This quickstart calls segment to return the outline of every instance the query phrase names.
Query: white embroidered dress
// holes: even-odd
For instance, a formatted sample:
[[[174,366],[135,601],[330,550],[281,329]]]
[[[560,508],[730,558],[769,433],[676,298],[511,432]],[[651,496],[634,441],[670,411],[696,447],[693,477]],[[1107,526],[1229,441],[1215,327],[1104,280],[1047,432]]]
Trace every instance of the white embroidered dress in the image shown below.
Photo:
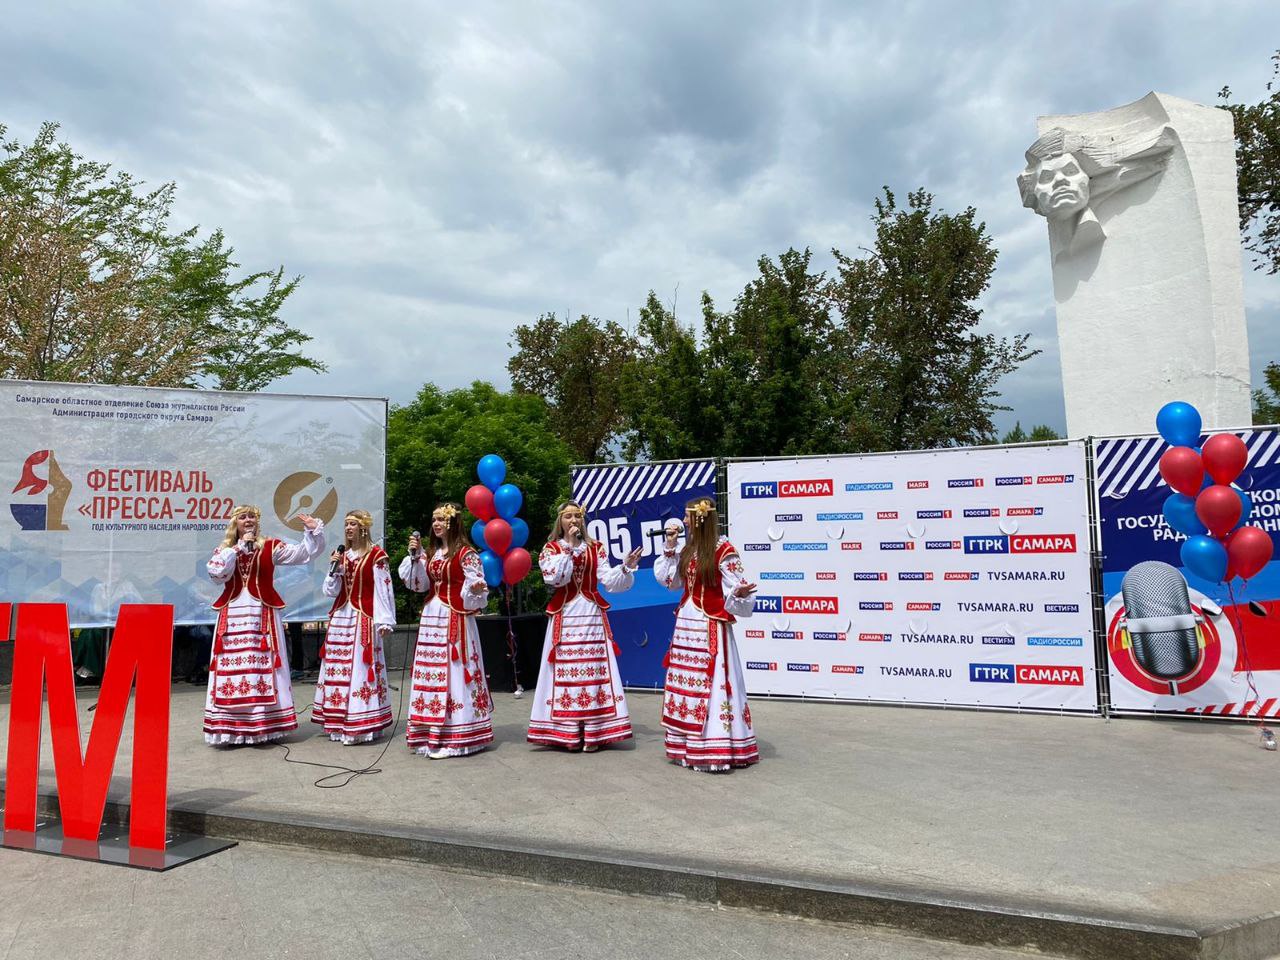
[[[654,561],[654,576],[666,588],[687,591],[677,613],[671,648],[668,654],[662,718],[668,760],[702,771],[721,772],[755,763],[760,759],[744,684],[744,675],[731,622],[705,613],[696,600],[701,592],[709,601],[717,593],[723,596],[723,611],[736,618],[752,616],[755,592],[740,598],[732,592],[746,579],[742,562],[727,538],[721,537],[717,545],[719,583],[700,592],[696,579],[696,556],[681,577],[677,552],[662,552]]]
[[[327,575],[323,588],[324,595],[335,598],[345,595],[346,602],[331,614],[312,709],[312,722],[321,724],[332,740],[350,744],[372,741],[393,723],[383,646],[383,636],[395,628],[395,611],[391,575],[385,554],[378,548],[375,556],[365,558],[365,563],[372,563],[372,620],[353,605],[352,598],[363,573],[360,554],[349,549],[344,552],[340,571]]]
[[[410,706],[406,732],[408,746],[420,754],[432,757],[459,756],[477,752],[493,741],[492,708],[474,614],[486,606],[489,591],[472,592],[474,583],[485,584],[483,569],[477,552],[464,546],[454,558],[447,558],[441,548],[432,556],[405,557],[397,571],[407,587],[414,592],[430,592],[422,611],[414,657]]]
[[[612,635],[605,611],[590,594],[595,592],[592,581],[607,592],[618,593],[632,588],[635,573],[623,565],[611,566],[603,542],[583,543],[573,547],[564,540],[547,544],[538,556],[544,582],[555,591],[551,606],[559,608],[550,613],[527,739],[531,743],[566,747],[572,750],[630,739],[632,731],[627,704],[619,677]]]
[[[249,592],[247,578],[252,557],[235,547],[219,547],[207,564],[207,572],[214,583],[225,584],[239,570],[246,580],[220,613],[215,632],[204,716],[204,738],[212,745],[249,744],[277,739],[297,728],[286,643],[280,611],[265,605]],[[323,524],[318,523],[313,530],[305,530],[301,543],[275,541],[272,560],[275,565],[298,565],[308,563],[324,550]]]

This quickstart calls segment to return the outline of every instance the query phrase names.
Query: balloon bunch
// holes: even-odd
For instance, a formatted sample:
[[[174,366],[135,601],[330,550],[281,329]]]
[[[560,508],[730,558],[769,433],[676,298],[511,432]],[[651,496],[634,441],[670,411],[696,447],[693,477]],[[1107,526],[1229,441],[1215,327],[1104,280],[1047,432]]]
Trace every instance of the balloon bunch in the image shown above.
[[[481,482],[467,489],[464,500],[468,510],[478,518],[471,528],[471,539],[479,551],[486,581],[491,588],[503,584],[514,585],[526,577],[532,566],[532,559],[525,546],[529,536],[528,524],[517,515],[523,503],[523,495],[517,486],[504,482],[507,468],[503,459],[493,453],[481,458],[477,466],[477,475]]]
[[[1230,582],[1234,578],[1250,579],[1263,569],[1270,560],[1274,549],[1269,535],[1260,528],[1246,524],[1253,507],[1245,492],[1230,485],[1238,478],[1246,465],[1248,452],[1242,440],[1234,434],[1215,434],[1198,447],[1202,417],[1193,405],[1179,401],[1166,404],[1157,414],[1157,431],[1171,446],[1160,458],[1159,471],[1174,492],[1165,501],[1162,512],[1169,526],[1188,537],[1181,547],[1181,561],[1187,570],[1212,583]]]

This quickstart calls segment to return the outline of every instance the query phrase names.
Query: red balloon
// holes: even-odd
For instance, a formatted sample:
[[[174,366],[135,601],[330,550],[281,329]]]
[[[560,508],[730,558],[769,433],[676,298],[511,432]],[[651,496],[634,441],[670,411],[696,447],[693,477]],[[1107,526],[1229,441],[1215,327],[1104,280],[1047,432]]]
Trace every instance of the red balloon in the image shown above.
[[[1242,503],[1239,496],[1232,488],[1220,484],[1216,484],[1202,490],[1195,500],[1195,511],[1197,516],[1214,537],[1222,538],[1233,529],[1239,521],[1242,513]]]
[[[1262,570],[1271,559],[1273,552],[1273,544],[1269,535],[1257,526],[1246,525],[1234,531],[1227,541],[1229,562],[1239,576],[1247,580]]]
[[[464,500],[468,510],[481,521],[487,522],[495,517],[495,508],[493,494],[488,488],[480,483],[469,488],[465,495]],[[488,543],[488,530],[486,526],[486,543]]]
[[[1246,465],[1248,452],[1244,442],[1235,434],[1217,434],[1206,440],[1202,447],[1202,460],[1205,469],[1217,484],[1228,485],[1236,480]]]
[[[495,517],[486,522],[484,529],[484,541],[489,550],[501,557],[507,553],[511,545],[512,535],[512,529],[508,521],[499,517]],[[489,501],[492,503],[492,496]]]
[[[1200,491],[1203,483],[1204,469],[1200,455],[1191,447],[1178,446],[1169,448],[1160,458],[1159,467],[1161,475],[1172,489],[1194,499]]]
[[[532,557],[524,547],[518,547],[511,550],[503,559],[504,581],[508,584],[513,585],[524,579],[528,574],[532,566]]]

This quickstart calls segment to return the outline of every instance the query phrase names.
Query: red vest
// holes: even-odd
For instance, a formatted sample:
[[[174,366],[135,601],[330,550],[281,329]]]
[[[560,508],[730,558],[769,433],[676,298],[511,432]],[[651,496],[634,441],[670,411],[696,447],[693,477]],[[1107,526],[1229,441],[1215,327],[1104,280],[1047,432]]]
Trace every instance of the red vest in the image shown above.
[[[728,556],[737,552],[731,543],[726,540],[717,547],[715,558],[716,564],[712,583],[705,586],[697,576],[697,557],[693,557],[684,573],[685,589],[679,607],[691,598],[698,609],[711,620],[726,622],[736,622],[735,617],[725,610],[720,565]]]
[[[352,563],[346,560],[344,547],[343,575],[339,594],[335,599],[329,615],[331,617],[347,603],[349,598],[353,607],[371,620],[374,615],[374,568],[378,562],[385,561],[387,556],[384,550],[378,545],[373,545],[365,555]],[[348,583],[350,583],[350,598],[348,594]]]
[[[432,558],[427,561],[427,568],[430,579],[430,587],[424,599],[424,605],[437,595],[452,611],[462,615],[471,615],[477,612],[467,610],[463,601],[465,574],[463,566],[464,558],[475,553],[473,549],[464,545],[451,558],[440,560]]]
[[[556,589],[546,609],[547,613],[553,615],[561,611],[566,603],[579,594],[586,596],[602,610],[608,610],[610,605],[599,592],[597,577],[598,561],[598,546],[590,543],[580,556],[575,556],[573,560],[573,572],[569,582]],[[559,554],[564,552],[559,543],[548,543],[551,552]]]
[[[234,567],[231,578],[227,581],[221,595],[212,605],[214,609],[222,609],[246,587],[252,597],[267,607],[278,609],[285,607],[285,603],[274,588],[273,579],[274,566],[273,551],[279,540],[272,538],[262,542],[260,549],[254,551],[247,563],[247,573],[243,573],[241,567],[241,555],[237,552],[233,558]]]

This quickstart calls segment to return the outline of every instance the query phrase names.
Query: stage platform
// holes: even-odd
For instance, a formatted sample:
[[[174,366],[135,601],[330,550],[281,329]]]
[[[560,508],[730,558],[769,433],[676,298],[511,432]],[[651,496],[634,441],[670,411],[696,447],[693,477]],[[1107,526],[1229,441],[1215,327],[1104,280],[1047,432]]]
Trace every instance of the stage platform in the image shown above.
[[[203,692],[181,684],[174,687],[170,802],[173,827],[225,838],[291,844],[385,858],[420,860],[463,870],[712,902],[831,920],[888,925],[926,937],[1020,947],[1084,958],[1264,958],[1280,952],[1280,754],[1261,751],[1254,728],[1208,722],[1009,714],[755,700],[753,706],[763,761],[754,768],[713,776],[674,767],[663,758],[658,696],[641,691],[629,694],[637,738],[625,746],[584,755],[531,747],[523,741],[531,700],[495,692],[497,744],[479,756],[435,761],[409,754],[399,733],[375,774],[339,790],[316,789],[311,783],[328,771],[286,763],[280,746],[212,749],[200,737]],[[318,736],[304,714],[301,731],[287,741],[295,759],[359,766],[374,760],[382,744],[342,747]],[[127,802],[127,781],[115,778],[109,815],[120,817]],[[45,749],[41,790],[53,793],[52,758]],[[96,690],[78,692],[86,732]],[[0,730],[7,729],[7,690],[0,689]],[[116,770],[127,774],[128,727]],[[309,703],[310,686],[297,686],[298,699]]]

